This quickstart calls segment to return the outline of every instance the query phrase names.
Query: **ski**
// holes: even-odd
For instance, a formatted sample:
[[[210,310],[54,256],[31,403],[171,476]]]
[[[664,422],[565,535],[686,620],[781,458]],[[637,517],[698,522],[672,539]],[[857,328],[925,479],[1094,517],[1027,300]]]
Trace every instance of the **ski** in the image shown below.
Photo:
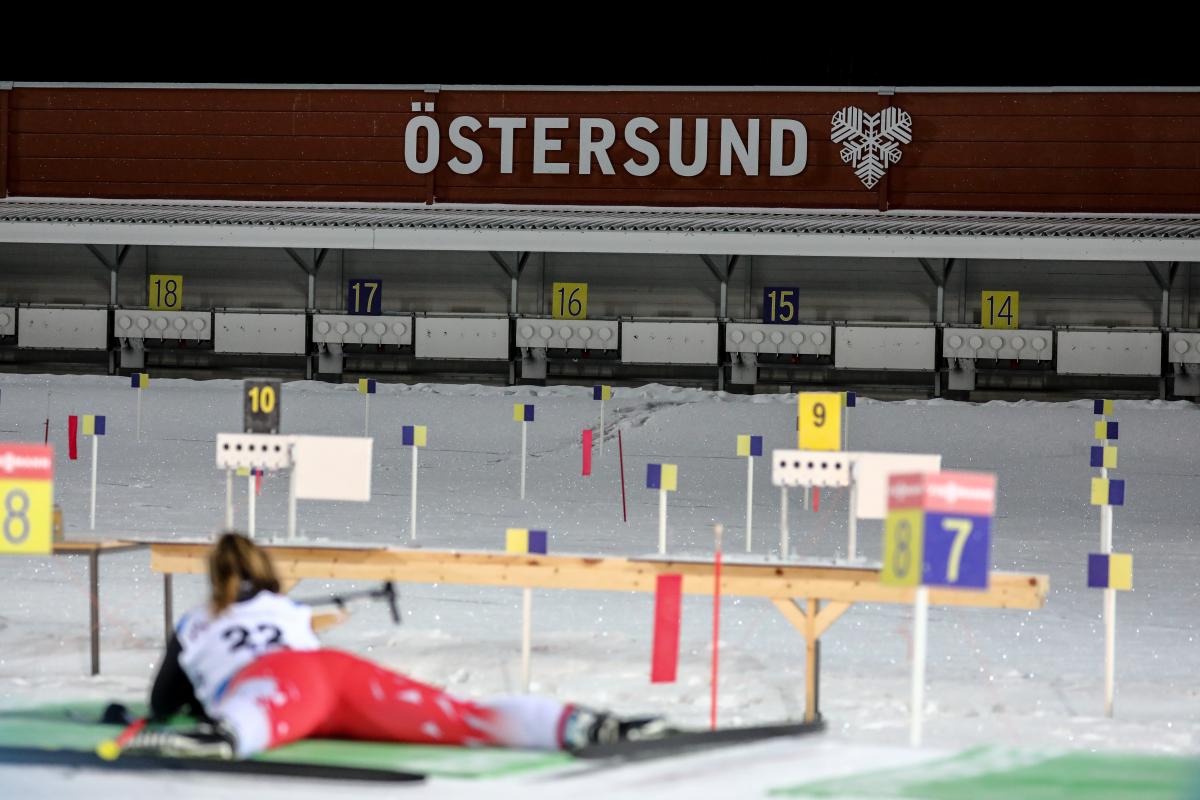
[[[594,745],[583,748],[573,753],[577,759],[587,760],[617,759],[624,761],[639,761],[687,752],[734,745],[774,738],[822,732],[825,726],[822,719],[809,723],[790,723],[722,729],[717,731],[699,730],[674,732],[659,737],[640,740],[632,739],[609,744]]]
[[[154,770],[185,771],[243,775],[311,778],[350,781],[383,782],[410,782],[423,781],[426,776],[420,773],[374,768],[256,760],[229,760],[194,758],[172,758],[138,755],[123,756],[113,761],[103,760],[93,752],[78,750],[58,750],[22,747],[0,747],[0,764],[28,766],[55,766],[137,772]]]

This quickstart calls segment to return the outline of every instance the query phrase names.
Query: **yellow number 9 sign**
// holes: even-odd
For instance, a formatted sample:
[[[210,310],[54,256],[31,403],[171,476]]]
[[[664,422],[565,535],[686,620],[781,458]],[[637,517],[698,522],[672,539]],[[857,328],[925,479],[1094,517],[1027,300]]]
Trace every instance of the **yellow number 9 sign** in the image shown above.
[[[53,468],[53,449],[46,446],[15,444],[0,445],[0,553],[23,554],[49,554],[52,549]]]
[[[798,400],[798,449],[808,450],[837,451],[842,450],[841,441],[842,409],[843,398],[841,393],[826,392],[824,393],[800,393]]]

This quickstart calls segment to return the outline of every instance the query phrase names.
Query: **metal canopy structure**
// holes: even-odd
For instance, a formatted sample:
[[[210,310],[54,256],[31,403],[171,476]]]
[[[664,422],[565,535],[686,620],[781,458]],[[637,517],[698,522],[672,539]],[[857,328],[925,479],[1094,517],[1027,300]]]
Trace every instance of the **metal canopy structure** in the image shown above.
[[[181,201],[102,201],[12,198],[0,202],[0,242],[185,246],[342,248],[346,249],[767,255],[924,258],[970,258],[1133,261],[1200,261],[1200,215],[1132,215],[830,211],[798,210],[500,206]]]

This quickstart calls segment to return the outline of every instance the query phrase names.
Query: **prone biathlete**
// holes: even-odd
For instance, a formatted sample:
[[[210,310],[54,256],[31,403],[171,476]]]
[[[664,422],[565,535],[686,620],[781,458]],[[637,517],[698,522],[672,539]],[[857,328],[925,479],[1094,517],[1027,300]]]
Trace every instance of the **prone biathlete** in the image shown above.
[[[623,719],[612,714],[535,695],[506,696],[484,701],[466,700],[346,652],[322,647],[314,632],[312,609],[281,594],[279,581],[268,554],[239,533],[223,534],[209,555],[210,602],[187,612],[179,621],[151,690],[150,719],[162,720],[186,708],[203,722],[192,730],[144,730],[131,739],[125,750],[172,756],[242,758],[308,737],[451,745],[483,745],[567,751],[629,738],[651,738],[668,730],[660,717]]]

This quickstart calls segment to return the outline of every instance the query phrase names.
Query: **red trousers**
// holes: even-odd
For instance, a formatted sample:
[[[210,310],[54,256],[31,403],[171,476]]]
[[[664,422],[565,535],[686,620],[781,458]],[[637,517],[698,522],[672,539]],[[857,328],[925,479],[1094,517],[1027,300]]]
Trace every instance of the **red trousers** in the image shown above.
[[[561,728],[571,707],[547,698],[518,697],[487,704],[467,701],[353,655],[337,650],[280,651],[264,655],[238,673],[218,703],[215,716],[227,720],[238,734],[240,756],[310,737],[432,744],[561,747]]]

